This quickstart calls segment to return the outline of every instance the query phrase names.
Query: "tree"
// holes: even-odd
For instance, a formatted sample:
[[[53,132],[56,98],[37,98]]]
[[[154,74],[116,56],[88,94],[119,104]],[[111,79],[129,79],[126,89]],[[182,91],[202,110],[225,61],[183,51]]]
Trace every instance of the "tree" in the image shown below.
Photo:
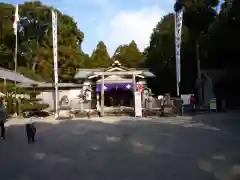
[[[150,38],[150,45],[146,48],[144,53],[146,58],[145,66],[149,68],[157,77],[148,82],[154,93],[158,94],[171,93],[172,95],[176,95],[176,74],[175,51],[175,40],[174,31],[175,27],[174,22],[174,14],[171,13],[163,17],[162,19],[153,30],[153,32]],[[185,27],[183,30],[183,42],[185,42],[187,38],[185,35]]]
[[[137,68],[142,66],[144,61],[144,57],[143,55],[138,48],[136,43],[134,42],[136,41],[132,41],[129,45],[120,45],[116,50],[112,58],[117,60],[123,65],[130,68]]]
[[[100,41],[97,45],[96,49],[93,52],[91,56],[91,62],[88,63],[88,65],[92,68],[105,68],[111,66],[112,62],[112,61],[108,53],[107,48],[103,41]]]
[[[52,81],[53,77],[52,33],[51,32],[52,23],[51,14],[51,9],[54,9],[58,15],[58,46],[59,54],[58,52],[59,66],[59,78],[60,82],[68,82],[73,81],[73,77],[77,68],[82,67],[84,60],[84,53],[81,51],[80,46],[83,40],[83,33],[78,29],[77,24],[72,18],[51,7],[44,5],[38,1],[28,2],[19,5],[19,13],[20,17],[18,37],[18,48],[18,71],[21,71],[25,76],[32,75],[29,77],[34,79],[40,76],[46,81]],[[0,3],[0,25],[4,23],[4,26],[0,26],[0,37],[1,35],[0,55],[1,59],[0,64],[3,67],[10,69],[14,68],[13,58],[15,45],[15,38],[12,27],[12,21],[15,10],[14,6],[10,4]],[[6,17],[8,18],[1,18]]]
[[[239,33],[240,29],[240,1],[232,1],[231,6],[229,6],[229,1],[225,1],[222,5],[218,18],[214,24],[210,29],[208,35],[208,59],[211,63],[212,67],[225,71],[225,77],[220,79],[215,84],[215,89],[216,93],[224,99],[232,99],[234,102],[240,99],[239,93],[240,89],[237,85],[240,77],[239,69],[240,67],[240,63],[238,58],[239,54],[239,45],[240,37]],[[223,87],[229,87],[227,88],[221,88]]]
[[[1,38],[0,45],[0,66],[5,67],[10,69],[14,68],[13,53],[14,55],[14,42],[15,42],[13,34],[12,24],[13,6],[10,4],[0,3],[0,40]]]
[[[32,86],[31,90],[25,90],[24,94],[28,94],[29,97],[28,98],[24,97],[18,102],[20,102],[19,109],[21,113],[25,111],[26,110],[42,110],[47,108],[50,106],[47,104],[41,103],[42,99],[36,97],[41,93],[39,92],[41,91],[37,90],[37,85],[32,85]]]
[[[196,51],[196,64],[198,75],[197,73],[198,85],[198,100],[201,105],[202,102],[202,88],[200,60],[200,48],[199,43],[201,35],[205,34],[208,30],[209,26],[216,18],[217,14],[214,8],[218,5],[219,1],[217,0],[193,0],[195,1],[187,0],[176,0],[175,6],[174,7],[176,12],[177,12],[182,9],[184,9],[183,20],[184,24],[187,26],[189,34],[194,41],[195,41]]]
[[[85,53],[83,54],[84,58],[83,57],[84,61],[82,65],[83,67],[87,68],[91,68],[92,66],[92,64],[91,57],[89,56],[90,55]]]

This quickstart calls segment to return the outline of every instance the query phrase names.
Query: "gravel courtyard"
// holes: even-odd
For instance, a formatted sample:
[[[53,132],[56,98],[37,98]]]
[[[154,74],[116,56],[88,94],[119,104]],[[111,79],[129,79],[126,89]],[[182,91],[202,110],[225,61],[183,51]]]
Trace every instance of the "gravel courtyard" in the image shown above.
[[[162,118],[158,119],[139,119],[108,117],[102,119],[88,120],[86,119],[62,121],[58,123],[52,123],[44,120],[36,122],[37,130],[36,144],[30,145],[27,142],[23,124],[19,123],[11,122],[7,129],[7,141],[0,141],[0,179],[3,180],[216,180],[240,180],[240,114],[231,115],[225,114],[213,114],[211,115],[201,115],[193,117]]]

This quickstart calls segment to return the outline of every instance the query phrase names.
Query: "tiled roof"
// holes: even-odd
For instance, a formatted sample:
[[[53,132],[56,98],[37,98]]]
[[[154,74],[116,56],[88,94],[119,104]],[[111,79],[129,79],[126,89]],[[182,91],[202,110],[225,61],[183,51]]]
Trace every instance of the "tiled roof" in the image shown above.
[[[152,72],[148,71],[143,71],[143,75],[146,77],[155,77],[155,76]]]
[[[62,88],[66,87],[64,88],[73,87],[80,87],[83,85],[71,83],[58,83],[58,87]],[[36,87],[45,88],[49,88],[54,87],[54,84],[52,83],[45,83],[41,82],[36,84],[38,86]],[[20,87],[32,87],[31,84],[27,83],[21,83],[17,85]]]
[[[106,70],[107,69],[99,68],[97,69],[78,69],[78,71],[74,78],[77,79],[85,79],[90,76],[93,75],[94,72],[101,72]],[[155,77],[155,75],[147,69],[146,68],[142,69],[141,68],[139,69],[134,68],[130,68],[128,69],[133,71],[138,70],[143,71],[143,76],[148,77]],[[110,69],[108,68],[107,68],[108,70]]]
[[[74,78],[77,79],[84,79],[88,77],[89,76],[93,75],[93,72],[100,72],[105,70],[101,68],[97,68],[99,69],[78,69],[78,71],[75,76]]]
[[[19,73],[17,73],[13,71],[7,69],[1,68],[0,69],[0,79],[5,79],[11,81],[15,81],[16,79],[16,82],[21,83],[28,83],[33,84],[37,82],[26,77]]]

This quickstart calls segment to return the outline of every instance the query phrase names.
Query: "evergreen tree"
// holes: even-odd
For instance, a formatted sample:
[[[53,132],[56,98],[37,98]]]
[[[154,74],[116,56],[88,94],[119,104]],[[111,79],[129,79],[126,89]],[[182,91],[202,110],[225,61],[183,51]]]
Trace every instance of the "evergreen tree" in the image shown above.
[[[134,42],[136,41],[132,41],[129,45],[120,45],[116,50],[114,54],[113,59],[115,59],[117,60],[123,65],[130,68],[137,68],[142,66],[144,61],[144,57],[143,55],[138,48],[136,43]]]
[[[91,62],[89,64],[90,67],[95,68],[105,68],[111,66],[112,62],[112,61],[108,53],[107,48],[103,41],[100,41],[97,45],[96,49],[93,52],[91,56]]]

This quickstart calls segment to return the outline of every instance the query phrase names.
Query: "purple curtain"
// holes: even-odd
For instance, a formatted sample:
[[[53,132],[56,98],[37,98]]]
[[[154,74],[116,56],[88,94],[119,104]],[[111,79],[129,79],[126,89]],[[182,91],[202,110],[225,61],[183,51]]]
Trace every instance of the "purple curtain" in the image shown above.
[[[132,90],[132,83],[113,83],[109,84],[104,84],[105,90],[106,91],[108,91],[114,88],[119,88],[128,90]],[[101,84],[96,84],[96,90],[97,92],[101,92]]]

